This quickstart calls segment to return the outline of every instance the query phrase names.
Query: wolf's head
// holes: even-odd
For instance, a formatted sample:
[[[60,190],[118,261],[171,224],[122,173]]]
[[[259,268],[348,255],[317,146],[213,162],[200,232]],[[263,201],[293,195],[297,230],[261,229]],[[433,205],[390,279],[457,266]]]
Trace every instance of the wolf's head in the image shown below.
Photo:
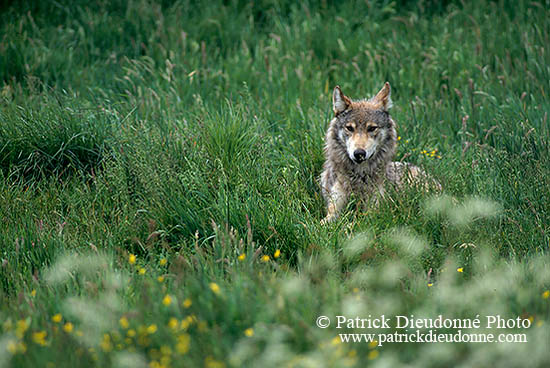
[[[380,154],[391,151],[393,153],[396,137],[395,124],[388,114],[392,104],[390,93],[390,85],[386,82],[382,89],[372,98],[368,100],[353,101],[342,93],[340,87],[336,86],[333,92],[333,108],[335,116],[332,122],[332,127],[335,139],[343,146],[350,160],[357,165],[365,161],[374,160]]]

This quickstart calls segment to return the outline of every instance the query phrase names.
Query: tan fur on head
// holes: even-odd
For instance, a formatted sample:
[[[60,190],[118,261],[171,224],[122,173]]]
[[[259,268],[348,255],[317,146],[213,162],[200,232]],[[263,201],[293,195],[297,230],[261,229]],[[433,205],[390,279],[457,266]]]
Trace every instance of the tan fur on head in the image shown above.
[[[391,107],[392,107],[391,92],[390,83],[386,82],[380,91],[370,100],[376,108],[388,112]]]
[[[334,87],[333,96],[333,110],[336,116],[344,111],[351,105],[351,101],[348,97],[343,94],[339,86]]]

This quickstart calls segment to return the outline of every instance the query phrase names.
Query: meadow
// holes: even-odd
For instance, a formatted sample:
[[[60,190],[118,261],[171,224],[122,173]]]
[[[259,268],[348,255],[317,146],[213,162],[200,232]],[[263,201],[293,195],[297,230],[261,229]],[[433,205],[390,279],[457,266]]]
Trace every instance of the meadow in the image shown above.
[[[92,1],[76,0],[40,1],[22,0],[0,5],[0,367],[426,367],[550,367],[550,123],[550,1],[272,1]],[[382,204],[363,211],[351,202],[337,222],[321,226],[325,211],[318,180],[322,168],[324,135],[332,115],[331,96],[335,84],[352,98],[371,97],[389,80],[399,138],[396,158],[422,166],[443,184],[442,194],[413,187],[391,192]],[[317,328],[317,317],[384,315],[474,319],[497,315],[529,321],[530,328],[472,329],[468,332],[525,334],[527,343],[341,343],[340,333],[381,330]],[[385,332],[404,332],[395,326]]]

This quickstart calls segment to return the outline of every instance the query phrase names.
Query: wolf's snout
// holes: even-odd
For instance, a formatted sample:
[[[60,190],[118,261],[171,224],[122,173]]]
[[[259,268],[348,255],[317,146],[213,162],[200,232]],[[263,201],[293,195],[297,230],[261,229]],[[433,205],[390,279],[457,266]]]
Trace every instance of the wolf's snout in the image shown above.
[[[353,154],[355,161],[359,163],[364,161],[366,157],[366,151],[362,149],[356,149]]]

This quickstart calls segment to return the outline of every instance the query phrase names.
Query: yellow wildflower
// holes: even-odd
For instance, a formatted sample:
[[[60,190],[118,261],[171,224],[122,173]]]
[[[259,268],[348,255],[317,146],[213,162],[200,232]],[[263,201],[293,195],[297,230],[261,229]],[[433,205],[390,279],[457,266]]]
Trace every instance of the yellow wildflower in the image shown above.
[[[371,350],[372,349],[376,348],[378,344],[378,340],[374,340],[370,342],[369,342],[368,346]]]
[[[160,351],[162,355],[171,355],[172,353],[172,348],[171,350],[170,346],[164,345],[160,347]]]
[[[433,285],[433,283],[428,283],[427,285],[428,287],[432,287]]]
[[[133,329],[129,329],[127,332],[127,336],[130,337],[134,337],[136,335],[136,331]]]
[[[194,315],[190,315],[185,318],[185,319],[181,321],[181,327],[184,331],[185,330],[196,321],[196,317]]]
[[[165,296],[162,301],[162,302],[164,306],[168,306],[172,303],[172,299],[170,295],[165,295]]]
[[[463,273],[464,270],[463,267],[459,267],[461,268],[457,268],[457,272],[462,273]]]
[[[379,353],[377,350],[372,350],[368,353],[367,358],[370,360],[376,359],[378,357]]]
[[[239,261],[244,261],[246,259],[246,255],[247,254],[243,253],[239,255],[238,258]]]
[[[42,346],[44,346],[46,345],[46,341],[45,339],[47,335],[47,332],[45,331],[38,331],[40,332],[35,332],[32,334],[32,338],[33,342]]]
[[[165,266],[167,263],[167,259],[165,258],[161,258],[159,262],[160,266]]]
[[[161,283],[165,280],[165,277],[163,276],[158,276],[157,279],[158,282]]]
[[[166,355],[161,357],[161,366],[164,368],[169,366],[171,362],[171,360],[170,356],[166,356]]]
[[[14,355],[18,353],[24,354],[27,350],[27,347],[25,343],[21,341],[11,340],[9,341],[8,341],[6,345],[6,349],[10,354]]]
[[[264,262],[268,262],[270,260],[270,256],[269,255],[265,255],[261,257],[261,261]]]
[[[209,356],[205,358],[205,367],[208,368],[224,368],[225,366],[226,365],[222,362],[218,361],[213,358]]]
[[[63,329],[66,333],[71,333],[73,331],[74,327],[74,325],[70,322],[68,322],[64,324]]]
[[[142,269],[141,267],[138,271],[139,275],[144,275],[146,273],[146,269],[142,267]]]
[[[547,290],[542,293],[542,298],[545,299],[549,299],[550,297],[550,290]]]
[[[213,282],[209,284],[210,288],[211,289],[213,293],[218,294],[220,293],[220,287],[215,283]]]
[[[189,348],[190,341],[190,337],[188,334],[184,333],[177,337],[176,351],[180,354],[184,354],[188,352]]]
[[[249,328],[245,330],[244,333],[247,337],[252,337],[254,334],[254,330],[251,328]]]
[[[113,347],[111,341],[110,336],[109,334],[105,334],[104,333],[103,338],[100,344],[101,349],[105,352],[109,352],[111,351]]]
[[[120,318],[119,321],[120,326],[124,329],[127,329],[129,327],[129,323],[128,319],[124,316]]]
[[[37,290],[33,289],[30,294],[33,298],[34,297],[36,296],[36,291]]]
[[[191,299],[187,298],[183,301],[183,307],[185,308],[189,308],[192,304],[192,303]]]
[[[175,330],[177,329],[179,325],[179,321],[176,318],[172,317],[169,321],[168,323],[168,327],[173,330]]]
[[[61,322],[62,318],[62,315],[58,313],[52,316],[52,321],[56,323],[57,323]]]
[[[282,252],[278,249],[277,249],[274,254],[274,258],[276,259],[280,257],[281,253]]]
[[[136,263],[136,256],[134,254],[130,254],[128,260],[128,262],[132,265]]]
[[[29,322],[26,320],[18,320],[16,324],[16,328],[15,333],[17,338],[21,339],[24,335],[29,326]]]
[[[156,333],[157,329],[157,325],[156,324],[152,324],[147,327],[147,333],[152,334]]]
[[[12,355],[17,353],[17,345],[15,341],[13,340],[9,340],[6,346],[7,351]]]

